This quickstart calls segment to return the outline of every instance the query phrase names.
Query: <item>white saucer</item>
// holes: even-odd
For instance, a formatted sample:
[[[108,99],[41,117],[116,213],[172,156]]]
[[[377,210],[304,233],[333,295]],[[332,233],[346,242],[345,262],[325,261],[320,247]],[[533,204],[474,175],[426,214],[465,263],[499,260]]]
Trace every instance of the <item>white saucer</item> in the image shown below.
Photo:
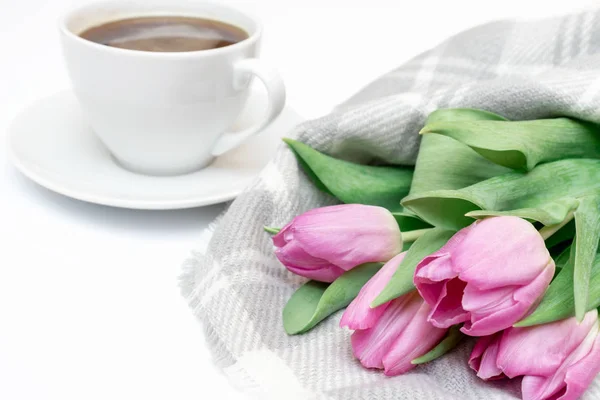
[[[172,177],[156,177],[137,174],[127,171],[114,162],[109,152],[95,136],[84,120],[81,110],[72,92],[66,91],[40,100],[28,107],[16,117],[9,129],[9,147],[14,165],[25,175],[42,186],[67,196],[89,202],[118,207],[140,209],[171,209],[188,208],[213,204],[233,199],[246,187],[271,158],[282,137],[303,119],[289,107],[263,132],[245,144],[219,157],[209,167],[190,174]],[[238,122],[236,130],[240,130],[261,118],[266,106],[265,93],[253,88],[249,103]]]

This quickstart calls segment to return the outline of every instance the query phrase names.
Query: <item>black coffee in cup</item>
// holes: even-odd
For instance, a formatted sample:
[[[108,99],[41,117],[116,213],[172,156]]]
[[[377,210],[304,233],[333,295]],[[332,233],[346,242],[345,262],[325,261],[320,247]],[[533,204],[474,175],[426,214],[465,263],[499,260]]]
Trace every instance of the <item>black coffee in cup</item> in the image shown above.
[[[196,17],[170,16],[156,16],[151,17],[140,17],[117,20],[92,27],[82,32],[79,36],[90,41],[112,47],[132,50],[156,52],[184,52],[206,50],[224,47],[240,42],[248,38],[248,34],[243,29],[224,22]]]

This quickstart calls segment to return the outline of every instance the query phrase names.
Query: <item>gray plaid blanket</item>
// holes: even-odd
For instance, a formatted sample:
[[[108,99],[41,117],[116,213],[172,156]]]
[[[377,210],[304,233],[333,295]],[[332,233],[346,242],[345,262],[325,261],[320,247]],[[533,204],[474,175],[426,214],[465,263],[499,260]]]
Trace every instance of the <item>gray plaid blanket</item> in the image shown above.
[[[294,291],[304,280],[288,272],[274,257],[270,238],[262,229],[263,225],[282,226],[294,216],[314,207],[332,204],[335,200],[317,191],[299,169],[292,153],[283,144],[256,181],[236,199],[214,229],[206,232],[201,247],[185,265],[182,280],[183,293],[207,332],[208,341],[218,364],[235,384],[261,399],[505,399],[520,398],[519,382],[482,383],[466,366],[471,344],[467,343],[443,358],[398,377],[389,378],[378,372],[363,369],[351,354],[349,331],[338,327],[340,312],[303,336],[287,336],[282,327],[282,309]],[[457,35],[376,80],[325,117],[301,124],[288,136],[295,136],[317,149],[338,157],[361,162],[382,162],[407,165],[414,164],[419,146],[419,131],[427,114],[438,108],[469,107],[486,109],[513,119],[530,119],[555,116],[572,116],[600,122],[600,12],[586,12],[563,17],[526,22],[500,21],[475,28]],[[600,377],[586,394],[586,399],[600,399]]]

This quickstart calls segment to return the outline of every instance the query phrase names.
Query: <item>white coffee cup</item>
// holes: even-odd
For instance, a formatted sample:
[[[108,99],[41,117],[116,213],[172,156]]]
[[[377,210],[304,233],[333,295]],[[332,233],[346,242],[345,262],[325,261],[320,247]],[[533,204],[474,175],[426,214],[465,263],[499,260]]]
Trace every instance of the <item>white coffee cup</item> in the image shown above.
[[[263,29],[257,20],[242,12],[226,6],[202,1],[188,2],[173,0],[125,0],[96,3],[78,8],[68,13],[60,22],[61,39],[67,66],[74,91],[93,130],[120,164],[131,171],[154,175],[177,175],[197,170],[208,165],[217,156],[235,147],[259,132],[281,113],[285,102],[285,89],[280,76],[257,59]],[[248,33],[248,38],[235,44],[215,49],[186,52],[150,52],[115,48],[92,42],[77,36],[88,28],[121,19],[144,16],[177,16],[200,17],[224,22],[241,28]],[[240,132],[232,133],[228,132],[241,112],[249,96],[248,88],[253,76],[258,77],[267,89],[269,105],[261,122]]]

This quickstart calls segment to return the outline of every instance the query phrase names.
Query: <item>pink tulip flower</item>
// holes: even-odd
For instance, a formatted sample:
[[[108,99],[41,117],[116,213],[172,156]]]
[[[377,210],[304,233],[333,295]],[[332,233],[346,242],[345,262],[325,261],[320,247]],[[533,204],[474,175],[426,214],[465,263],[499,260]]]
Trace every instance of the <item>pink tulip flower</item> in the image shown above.
[[[417,265],[414,282],[420,294],[432,309],[428,320],[437,327],[445,328],[464,322],[461,332],[473,336],[486,336],[508,328],[525,316],[534,305],[540,300],[554,275],[555,265],[546,247],[543,239],[531,223],[516,217],[495,217],[477,221],[458,232],[440,250],[425,258]]]
[[[354,355],[364,367],[383,369],[386,375],[392,376],[401,374],[415,367],[411,361],[425,354],[438,344],[446,334],[447,330],[434,327],[426,320],[430,310],[428,306],[415,291],[374,308],[370,308],[370,304],[379,294],[392,277],[406,253],[401,253],[385,264],[382,268],[361,290],[356,298],[349,306],[343,315],[340,324],[354,330],[351,340]]]
[[[469,361],[471,368],[475,370],[480,378],[487,380],[505,377],[512,378],[522,375],[522,396],[524,400],[574,400],[579,398],[600,371],[600,343],[598,313],[596,309],[587,313],[582,323],[579,325],[575,317],[543,325],[524,328],[510,328],[500,333],[479,339],[474,348]]]
[[[278,259],[293,273],[312,279],[325,282],[331,282],[345,272],[361,264],[369,262],[386,262],[402,251],[402,236],[398,225],[392,214],[382,207],[353,204],[347,204],[314,209],[295,218],[273,237],[273,243],[277,248],[275,252]]]

